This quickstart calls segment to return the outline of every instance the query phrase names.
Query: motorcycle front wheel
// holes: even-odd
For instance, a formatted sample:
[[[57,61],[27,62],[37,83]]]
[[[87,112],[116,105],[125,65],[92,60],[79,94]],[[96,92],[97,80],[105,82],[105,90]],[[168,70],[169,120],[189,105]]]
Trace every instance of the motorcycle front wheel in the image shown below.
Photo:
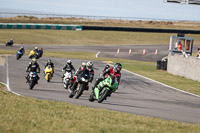
[[[29,89],[32,90],[35,84],[35,83],[32,79],[29,83]]]
[[[107,99],[106,98],[110,93],[108,89],[107,90],[105,86],[99,94],[99,97],[97,101],[99,102],[97,103],[101,103],[103,100]]]
[[[84,85],[82,84],[78,84],[77,89],[75,95],[76,95],[75,98],[78,99],[82,94],[84,89]]]

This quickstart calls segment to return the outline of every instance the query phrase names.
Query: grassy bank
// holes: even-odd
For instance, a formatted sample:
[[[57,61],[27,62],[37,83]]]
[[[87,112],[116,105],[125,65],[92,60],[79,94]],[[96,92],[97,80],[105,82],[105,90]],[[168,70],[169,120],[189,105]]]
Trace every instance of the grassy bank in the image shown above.
[[[52,18],[45,17],[43,18],[38,18],[31,16],[19,16],[21,17],[4,18],[0,18],[0,22],[3,23],[35,23],[54,24],[71,24],[82,25],[107,26],[127,27],[137,27],[142,28],[140,27],[149,28],[154,28],[181,29],[193,29],[195,30],[200,29],[200,24],[199,22],[185,21],[152,21],[134,20],[118,20],[106,19],[102,20],[98,19],[91,19],[71,18],[60,18],[62,17]]]
[[[156,68],[156,64],[152,62],[132,61],[133,60],[118,59],[100,58],[96,58],[95,55],[95,53],[83,52],[61,52],[45,51],[44,54],[44,56],[53,57],[72,58],[71,59],[75,58],[76,59],[97,60],[101,61],[105,61],[120,62],[123,66],[123,68],[132,72],[134,72],[144,76],[155,80],[160,82],[174,87],[185,91],[193,93],[197,95],[200,95],[200,86],[199,82],[183,78],[184,77],[175,76],[166,72],[167,71],[157,70]],[[0,54],[16,54],[16,51],[12,50],[0,50]],[[26,56],[29,52],[30,51],[26,51]]]
[[[57,45],[55,44],[76,45],[127,45],[139,45],[146,44],[144,45],[153,44],[169,44],[169,39],[171,35],[175,35],[177,34],[159,33],[153,33],[131,32],[126,32],[104,31],[77,31],[55,30],[22,30],[18,29],[14,30],[10,29],[1,29],[0,32],[0,43],[4,43],[10,39],[11,38],[13,38],[15,43],[20,44],[52,44]],[[188,37],[193,37],[195,41],[194,40],[194,44],[200,44],[200,38],[196,35],[185,35]]]
[[[156,118],[146,117],[124,113],[112,111],[101,109],[93,109],[86,106],[78,106],[67,103],[41,100],[37,100],[32,98],[17,96],[5,91],[0,90],[0,102],[1,100],[0,109],[0,132],[18,132],[22,133],[33,132],[56,132],[63,133],[61,132],[80,133],[78,132],[85,133],[91,132],[106,133],[123,133],[159,133],[199,133],[200,129],[200,124],[190,124],[172,121],[169,121]]]

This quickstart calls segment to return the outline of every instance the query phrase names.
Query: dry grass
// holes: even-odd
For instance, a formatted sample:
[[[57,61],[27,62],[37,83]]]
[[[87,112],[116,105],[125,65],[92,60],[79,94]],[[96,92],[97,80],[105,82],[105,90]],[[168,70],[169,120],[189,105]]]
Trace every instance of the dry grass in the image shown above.
[[[66,18],[58,17],[52,18],[54,17],[39,18],[32,16],[17,16],[19,17],[5,18],[0,18],[0,22],[7,23],[45,23],[64,24],[70,24],[89,25],[95,25],[112,26],[116,26],[135,27],[139,27],[158,28],[164,28],[183,29],[200,29],[200,22],[184,21],[152,21],[134,20],[120,20],[102,19],[91,19],[77,18],[71,17],[73,18]]]

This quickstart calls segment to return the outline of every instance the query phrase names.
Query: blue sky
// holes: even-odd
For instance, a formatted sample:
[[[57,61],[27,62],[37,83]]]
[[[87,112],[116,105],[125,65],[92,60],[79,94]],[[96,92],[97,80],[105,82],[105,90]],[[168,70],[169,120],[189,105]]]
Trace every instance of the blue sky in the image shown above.
[[[4,9],[11,9],[16,11],[19,10],[27,12],[33,12],[48,13],[76,15],[83,15],[102,16],[106,16],[127,17],[150,18],[162,19],[183,20],[193,20],[200,21],[200,5],[191,5],[171,3],[164,3],[163,0],[0,0],[0,11],[8,11]]]

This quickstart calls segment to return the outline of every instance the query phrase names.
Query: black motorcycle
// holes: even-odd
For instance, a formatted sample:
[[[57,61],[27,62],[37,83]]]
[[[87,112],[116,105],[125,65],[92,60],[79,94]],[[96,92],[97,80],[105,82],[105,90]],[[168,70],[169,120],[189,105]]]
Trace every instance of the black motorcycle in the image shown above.
[[[12,42],[7,42],[6,41],[5,46],[13,46],[14,43]]]
[[[28,78],[29,89],[32,90],[35,85],[36,85],[38,79],[37,78],[37,73],[35,72],[30,72]]]
[[[72,98],[74,95],[77,100],[83,93],[83,92],[86,88],[89,82],[90,76],[89,74],[84,74],[84,76],[82,77],[77,77],[77,80],[74,82],[78,82],[77,86],[75,90],[71,90],[69,97]]]

